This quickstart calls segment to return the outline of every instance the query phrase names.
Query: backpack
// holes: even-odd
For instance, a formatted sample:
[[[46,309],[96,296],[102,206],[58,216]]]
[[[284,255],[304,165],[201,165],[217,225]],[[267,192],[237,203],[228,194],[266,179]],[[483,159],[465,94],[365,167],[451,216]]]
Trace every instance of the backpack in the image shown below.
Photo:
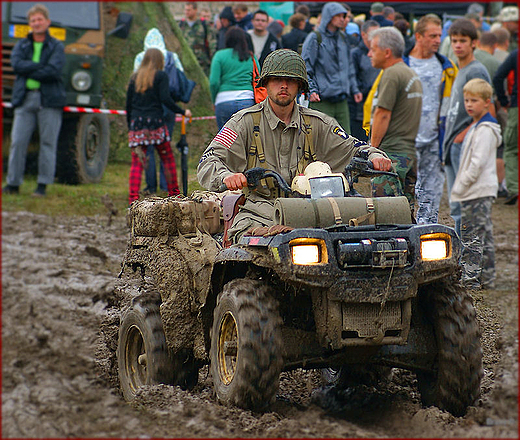
[[[172,55],[168,52],[164,70],[168,76],[170,92],[173,100],[187,103],[191,100],[191,95],[196,84],[195,82],[187,78],[183,71],[176,68]]]
[[[312,32],[316,34],[317,37],[318,49],[322,42],[322,36],[319,30],[314,30],[310,32]],[[298,48],[297,52],[301,55],[303,44],[304,43],[300,43],[298,46]],[[345,35],[341,32],[340,33],[341,36],[346,43],[350,45],[347,41],[347,39]]]

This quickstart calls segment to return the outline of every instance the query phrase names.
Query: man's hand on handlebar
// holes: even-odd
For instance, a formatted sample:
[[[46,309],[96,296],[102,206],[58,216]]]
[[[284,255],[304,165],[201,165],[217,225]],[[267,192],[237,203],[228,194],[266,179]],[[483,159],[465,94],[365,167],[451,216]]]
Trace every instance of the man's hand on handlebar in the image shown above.
[[[242,173],[236,173],[223,179],[223,182],[229,190],[238,190],[243,188],[244,187],[248,186],[248,183],[246,178],[244,174]]]
[[[377,157],[371,160],[374,170],[383,171],[390,171],[392,162],[389,158],[381,157]]]

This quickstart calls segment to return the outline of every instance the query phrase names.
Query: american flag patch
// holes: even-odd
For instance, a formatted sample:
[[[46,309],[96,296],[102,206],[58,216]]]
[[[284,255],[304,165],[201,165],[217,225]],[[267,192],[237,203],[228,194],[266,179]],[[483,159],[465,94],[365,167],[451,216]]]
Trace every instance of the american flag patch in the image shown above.
[[[226,148],[230,148],[238,136],[236,132],[227,127],[223,127],[217,135],[215,136],[214,141],[216,141],[220,143],[226,147]]]

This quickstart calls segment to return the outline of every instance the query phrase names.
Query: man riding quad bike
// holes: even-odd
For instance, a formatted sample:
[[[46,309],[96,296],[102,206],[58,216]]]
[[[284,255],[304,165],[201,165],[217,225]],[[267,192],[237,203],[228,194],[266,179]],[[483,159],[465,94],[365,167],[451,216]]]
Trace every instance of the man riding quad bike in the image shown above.
[[[336,373],[340,386],[349,376],[381,366],[405,368],[415,372],[422,401],[462,416],[479,395],[482,370],[479,332],[471,297],[462,289],[459,280],[460,243],[453,229],[440,225],[414,225],[406,197],[364,198],[352,188],[358,177],[390,172],[390,163],[384,154],[346,135],[332,118],[296,105],[294,99],[299,89],[305,90],[306,72],[296,51],[275,51],[265,60],[261,84],[267,86],[268,97],[264,102],[235,114],[206,150],[199,165],[199,180],[211,189],[242,188],[245,195],[224,195],[221,205],[213,193],[195,193],[189,198],[147,199],[133,203],[130,209],[131,238],[121,267],[123,308],[117,352],[121,387],[126,399],[132,400],[140,386],[158,383],[177,384],[189,389],[197,383],[199,367],[209,363],[218,401],[255,410],[266,410],[277,394],[280,372],[300,368],[327,368]],[[286,179],[298,176],[291,190]]]

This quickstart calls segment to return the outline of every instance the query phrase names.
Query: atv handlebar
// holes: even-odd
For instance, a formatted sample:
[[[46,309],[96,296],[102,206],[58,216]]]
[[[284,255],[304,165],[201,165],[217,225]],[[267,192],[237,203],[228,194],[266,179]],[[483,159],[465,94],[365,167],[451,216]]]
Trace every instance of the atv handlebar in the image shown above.
[[[272,177],[277,183],[280,189],[287,195],[292,193],[292,191],[285,180],[280,174],[273,170],[265,169],[261,167],[255,167],[245,171],[244,174],[246,178],[248,183],[248,187],[253,188],[257,187],[260,183],[260,180],[264,179],[268,177]],[[228,189],[225,183],[222,183],[219,189],[220,193]]]
[[[368,154],[363,154],[363,151],[361,155],[353,157],[350,163],[346,167],[344,173],[352,191],[353,188],[353,183],[358,181],[358,176],[367,177],[371,177],[379,175],[388,175],[398,179],[398,175],[393,172],[375,170],[372,163],[368,158]],[[278,172],[260,167],[255,167],[245,171],[244,174],[248,183],[248,187],[253,188],[257,187],[262,179],[269,177],[272,177],[286,196],[294,193],[284,179]],[[222,183],[219,188],[219,192],[223,192],[228,189],[225,183]]]
[[[362,157],[354,156],[351,161],[345,168],[345,174],[348,181],[348,176],[355,174],[354,178],[359,176],[366,177],[372,177],[378,175],[388,175],[393,177],[398,178],[398,176],[395,172],[383,171],[375,170],[371,161]]]

